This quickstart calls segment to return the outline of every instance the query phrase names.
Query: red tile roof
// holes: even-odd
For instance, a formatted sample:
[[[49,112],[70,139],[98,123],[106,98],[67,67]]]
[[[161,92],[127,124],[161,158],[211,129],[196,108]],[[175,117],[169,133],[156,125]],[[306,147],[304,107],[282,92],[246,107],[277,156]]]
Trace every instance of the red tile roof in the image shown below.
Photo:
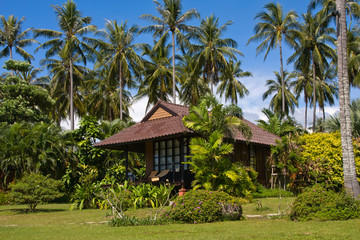
[[[146,140],[155,139],[168,136],[193,132],[185,127],[183,126],[182,117],[189,114],[189,108],[185,106],[159,101],[146,115],[141,122],[121,131],[118,133],[94,145],[96,146],[103,147],[139,142]],[[252,133],[252,137],[249,142],[265,145],[276,145],[275,139],[281,139],[278,136],[264,130],[256,125],[245,119],[242,119],[250,126]],[[168,111],[174,116],[150,120],[146,120],[160,107]],[[238,141],[246,141],[246,140],[242,133],[236,130],[233,134],[233,137]]]

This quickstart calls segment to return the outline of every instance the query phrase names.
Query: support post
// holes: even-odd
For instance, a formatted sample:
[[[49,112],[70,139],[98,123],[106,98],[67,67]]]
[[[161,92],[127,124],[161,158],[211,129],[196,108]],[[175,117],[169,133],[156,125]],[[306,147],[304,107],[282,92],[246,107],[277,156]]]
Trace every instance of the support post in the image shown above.
[[[125,158],[126,162],[125,160],[126,170],[126,180],[129,180],[128,171],[128,145],[126,145],[125,150]]]
[[[184,139],[182,136],[180,139],[180,164],[181,180],[182,185],[184,182],[184,165],[182,164],[184,161]]]

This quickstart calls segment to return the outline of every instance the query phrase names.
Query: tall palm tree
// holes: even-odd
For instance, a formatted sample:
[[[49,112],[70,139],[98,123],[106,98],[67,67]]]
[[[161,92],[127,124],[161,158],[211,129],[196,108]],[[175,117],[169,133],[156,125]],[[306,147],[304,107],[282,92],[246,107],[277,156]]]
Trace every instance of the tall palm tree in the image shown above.
[[[226,100],[231,100],[232,105],[233,104],[237,104],[238,102],[238,95],[241,99],[242,98],[249,94],[249,92],[247,88],[237,79],[245,77],[251,77],[252,75],[249,71],[244,72],[240,67],[241,63],[240,61],[234,63],[231,59],[224,70],[223,68],[223,72],[220,78],[221,82],[218,88],[218,93],[220,93],[221,98],[224,94]]]
[[[347,48],[347,34],[346,17],[345,0],[336,0],[336,9],[339,14],[338,19],[338,38],[337,42],[338,64],[339,95],[340,114],[341,132],[341,139],[343,162],[344,182],[345,190],[355,198],[360,195],[360,186],[357,177],[355,164],[354,153],[351,130],[350,96],[350,87],[348,75]]]
[[[219,81],[219,75],[220,69],[226,67],[228,63],[227,57],[228,58],[236,60],[236,55],[243,55],[240,51],[236,49],[237,45],[236,41],[230,38],[222,38],[222,36],[227,29],[228,26],[232,24],[232,20],[227,22],[221,26],[219,26],[219,18],[217,18],[212,14],[211,16],[207,17],[201,21],[200,27],[194,32],[189,34],[189,38],[195,40],[195,44],[191,45],[197,55],[198,62],[197,64],[202,67],[203,74],[203,78],[210,86],[211,90],[211,94],[213,94],[213,85]]]
[[[294,93],[296,94],[297,100],[301,94],[303,94],[305,105],[305,121],[304,128],[306,131],[307,127],[307,115],[308,103],[309,103],[312,90],[312,86],[310,82],[311,78],[311,74],[309,69],[305,68],[302,69],[302,70],[294,72],[296,73],[296,81],[295,79],[293,83]]]
[[[288,62],[295,62],[295,68],[300,69],[305,68],[312,69],[313,103],[313,129],[315,129],[316,119],[316,82],[317,76],[316,72],[329,66],[328,60],[335,60],[336,56],[335,51],[328,43],[334,44],[335,40],[332,36],[335,31],[333,28],[328,27],[329,21],[330,19],[321,12],[317,13],[314,17],[310,11],[305,14],[301,14],[304,21],[301,25],[299,30],[292,31],[293,37],[295,41],[291,42],[295,49],[295,53],[289,57]]]
[[[143,55],[150,59],[144,61],[145,73],[144,79],[140,84],[138,92],[134,99],[139,99],[143,97],[149,97],[146,110],[151,104],[155,104],[159,99],[168,102],[169,100],[168,95],[172,93],[173,89],[172,89],[170,84],[172,80],[171,58],[169,56],[171,46],[166,44],[164,40],[161,44],[154,42],[154,44],[159,46],[151,48],[151,47],[147,45],[143,47]],[[178,76],[175,77],[178,78]]]
[[[92,77],[85,81],[85,87],[83,92],[86,108],[88,113],[98,119],[112,121],[115,119],[119,118],[120,114],[119,101],[120,103],[119,84],[118,79],[116,75],[112,76],[109,72],[111,67],[105,64],[105,60],[100,58],[94,66],[95,72]],[[131,96],[130,92],[122,89],[122,109],[125,114],[124,119],[128,118],[128,111],[130,103]]]
[[[94,51],[91,47],[79,38],[89,32],[97,30],[94,25],[88,25],[92,22],[90,17],[82,17],[81,12],[77,9],[76,4],[71,0],[69,0],[61,6],[57,5],[53,6],[57,18],[60,31],[45,29],[38,29],[34,30],[36,36],[44,36],[52,39],[40,45],[38,49],[41,48],[47,49],[46,59],[62,52],[62,56],[67,56],[69,59],[69,72],[70,84],[69,88],[70,102],[70,119],[71,123],[70,126],[72,131],[74,128],[74,108],[73,99],[74,95],[73,76],[73,67],[75,56],[81,57],[83,62],[86,64],[86,53]]]
[[[160,16],[161,17],[154,16],[150,14],[145,14],[140,16],[141,18],[149,21],[155,24],[143,28],[140,32],[153,32],[155,36],[160,35],[161,37],[160,42],[164,41],[171,31],[172,43],[172,74],[173,96],[173,102],[176,103],[176,88],[175,65],[175,51],[176,37],[180,43],[185,43],[189,44],[186,39],[181,32],[190,32],[194,31],[195,27],[186,25],[186,22],[195,18],[199,18],[199,13],[194,9],[189,10],[182,14],[182,7],[181,0],[163,0],[164,4],[160,4],[157,0],[153,0],[157,7],[156,8]]]
[[[323,114],[323,122],[325,122],[325,104],[328,103],[332,107],[335,103],[335,97],[338,98],[338,90],[337,83],[332,80],[336,77],[335,69],[332,65],[331,67],[322,70],[316,82],[316,89],[317,101],[319,105],[319,108],[322,110]]]
[[[14,59],[13,58],[13,48],[15,48],[16,53],[20,54],[24,59],[29,61],[35,58],[22,48],[30,45],[34,43],[39,43],[35,39],[27,38],[32,30],[32,28],[29,28],[24,31],[21,29],[23,22],[25,19],[24,17],[19,20],[11,14],[7,19],[1,15],[0,18],[0,46],[4,46],[0,53],[0,58],[5,57],[10,55],[10,60]]]
[[[290,88],[294,83],[290,80],[296,77],[296,73],[289,73],[284,70],[284,84],[285,88],[282,87],[282,81],[280,73],[275,71],[276,80],[267,80],[265,85],[269,88],[263,95],[263,101],[271,95],[273,96],[270,102],[270,107],[274,112],[279,113],[283,115],[289,115],[290,110],[293,114],[295,110],[295,106],[298,106],[298,102],[296,97],[294,95],[290,90]],[[285,102],[285,111],[282,111],[282,103]],[[282,97],[285,96],[285,100],[283,102]],[[283,89],[285,89],[285,93],[283,93]]]
[[[208,86],[204,80],[201,76],[200,69],[197,65],[197,61],[194,55],[186,54],[179,57],[179,66],[178,64],[180,74],[181,88],[181,93],[180,98],[182,102],[188,105],[192,104],[193,105],[198,105],[200,98],[210,92]]]
[[[144,67],[141,57],[135,51],[140,48],[141,44],[134,44],[135,36],[138,31],[138,27],[133,26],[128,29],[127,22],[121,22],[120,26],[116,21],[106,20],[105,29],[97,32],[97,35],[101,36],[106,40],[96,39],[87,39],[102,51],[105,56],[105,60],[104,64],[109,65],[109,78],[113,78],[117,74],[118,78],[120,106],[120,119],[123,119],[123,89],[126,85],[129,88],[134,87],[133,74],[139,76]]]
[[[59,125],[60,125],[61,120],[65,119],[69,114],[70,107],[70,95],[67,93],[71,83],[69,80],[70,70],[69,72],[70,64],[70,58],[61,51],[58,55],[58,59],[47,58],[42,60],[40,64],[45,66],[48,69],[50,78],[51,78],[50,85],[50,94],[56,102],[55,106],[51,115],[54,121]],[[80,116],[85,113],[85,108],[83,101],[83,97],[79,91],[82,86],[84,86],[84,79],[90,70],[78,64],[82,63],[82,58],[77,54],[72,58],[73,78],[73,86],[75,90],[73,94],[73,98],[74,110]]]
[[[255,17],[255,19],[261,21],[256,24],[254,29],[256,34],[249,39],[248,43],[255,41],[262,41],[257,48],[257,54],[266,50],[265,54],[264,59],[265,60],[270,50],[271,50],[279,46],[280,56],[280,72],[282,87],[282,112],[285,112],[285,79],[283,67],[282,45],[283,39],[287,42],[291,41],[291,33],[294,29],[298,28],[297,20],[298,16],[295,11],[292,10],[285,14],[282,7],[279,3],[269,3],[264,6],[265,11],[258,13]]]
[[[352,85],[356,87],[360,87],[360,29],[355,27],[347,31],[347,38],[348,44],[347,42],[348,52],[348,68],[350,81]]]
[[[355,139],[356,138],[360,137],[360,99],[355,99],[357,100],[353,100],[350,106],[351,113],[352,127],[352,135]],[[325,121],[326,130],[332,132],[340,131],[340,117],[338,113],[333,115],[328,119]]]

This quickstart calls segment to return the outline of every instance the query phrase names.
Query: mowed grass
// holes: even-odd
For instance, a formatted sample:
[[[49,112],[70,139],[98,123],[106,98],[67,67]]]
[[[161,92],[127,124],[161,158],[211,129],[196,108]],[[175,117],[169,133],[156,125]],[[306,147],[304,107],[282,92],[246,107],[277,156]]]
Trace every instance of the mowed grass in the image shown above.
[[[33,213],[25,213],[21,210],[26,206],[0,206],[0,239],[104,239],[160,239],[164,238],[171,239],[360,239],[360,220],[320,222],[294,222],[287,219],[272,219],[264,218],[248,219],[243,221],[211,223],[205,224],[173,224],[161,226],[119,227],[109,227],[106,223],[107,220],[106,215],[107,210],[80,210],[69,211],[70,204],[50,204],[37,207],[40,211]],[[129,214],[141,217],[151,214],[152,209],[130,210]],[[278,207],[278,199],[261,199],[263,206]],[[251,214],[258,203],[253,203],[244,205],[244,214]],[[255,211],[254,213],[262,215],[266,213]],[[278,212],[275,208],[272,212]]]

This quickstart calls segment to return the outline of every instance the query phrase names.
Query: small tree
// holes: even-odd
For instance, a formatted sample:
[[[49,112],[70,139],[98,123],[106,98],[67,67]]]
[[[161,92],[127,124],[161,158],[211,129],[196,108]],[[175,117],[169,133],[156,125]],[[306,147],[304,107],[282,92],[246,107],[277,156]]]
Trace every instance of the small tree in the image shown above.
[[[39,174],[32,173],[25,176],[19,181],[11,186],[11,190],[10,197],[12,202],[18,204],[25,204],[29,206],[29,211],[33,212],[38,204],[43,204],[52,200],[60,197],[64,195],[58,191],[61,185],[61,182]]]

